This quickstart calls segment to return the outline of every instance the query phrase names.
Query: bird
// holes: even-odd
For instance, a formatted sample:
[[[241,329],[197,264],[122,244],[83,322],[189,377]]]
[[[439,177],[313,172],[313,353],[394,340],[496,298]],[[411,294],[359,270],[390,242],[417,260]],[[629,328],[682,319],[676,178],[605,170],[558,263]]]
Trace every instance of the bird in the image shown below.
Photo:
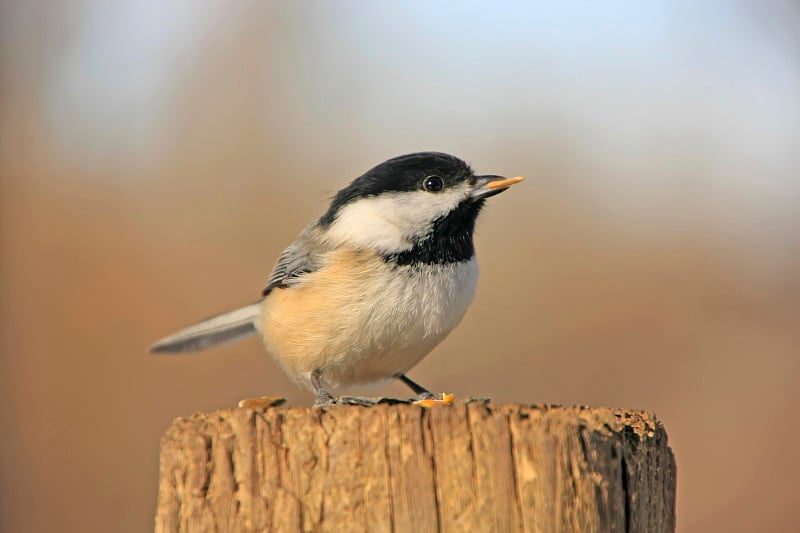
[[[334,392],[353,385],[397,379],[410,388],[419,404],[426,406],[452,402],[453,394],[434,394],[406,374],[442,341],[462,320],[475,295],[479,272],[473,237],[477,219],[487,199],[524,180],[522,176],[477,175],[464,160],[442,152],[416,152],[387,159],[355,179],[333,196],[327,210],[282,251],[257,302],[210,318],[163,338],[149,348],[154,353],[193,352],[260,334],[264,346],[291,380],[313,392],[315,407],[348,402]]]

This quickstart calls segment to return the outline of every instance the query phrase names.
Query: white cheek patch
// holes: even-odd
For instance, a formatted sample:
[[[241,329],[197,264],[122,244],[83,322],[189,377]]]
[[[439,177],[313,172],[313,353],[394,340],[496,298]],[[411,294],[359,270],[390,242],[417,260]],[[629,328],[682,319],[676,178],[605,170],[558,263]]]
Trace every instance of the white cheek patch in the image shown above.
[[[466,186],[458,186],[438,193],[422,191],[384,193],[378,196],[359,199],[341,208],[328,231],[329,238],[334,242],[372,249],[384,254],[396,253],[410,249],[413,245],[414,240],[424,237],[430,233],[434,221],[445,216],[458,206],[467,196]]]

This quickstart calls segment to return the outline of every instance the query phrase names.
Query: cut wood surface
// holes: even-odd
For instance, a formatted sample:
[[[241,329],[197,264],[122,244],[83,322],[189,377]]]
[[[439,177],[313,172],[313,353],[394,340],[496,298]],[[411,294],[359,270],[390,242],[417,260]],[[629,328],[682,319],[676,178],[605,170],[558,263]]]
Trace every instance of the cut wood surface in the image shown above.
[[[313,408],[229,409],[177,419],[162,437],[156,532],[192,531],[475,532],[549,532],[576,531],[665,532],[674,531],[676,467],[664,429],[651,412],[600,408],[505,405],[476,402],[427,409],[407,404]]]

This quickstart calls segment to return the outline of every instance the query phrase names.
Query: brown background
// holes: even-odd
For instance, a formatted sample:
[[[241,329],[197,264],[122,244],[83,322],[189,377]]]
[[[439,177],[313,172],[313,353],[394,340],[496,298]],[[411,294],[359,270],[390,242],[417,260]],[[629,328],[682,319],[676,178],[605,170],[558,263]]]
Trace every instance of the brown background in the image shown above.
[[[4,2],[0,19],[0,253],[0,530],[5,531],[143,531],[153,527],[159,434],[178,416],[235,404],[242,397],[283,394],[298,405],[311,399],[286,381],[255,340],[194,356],[158,357],[144,353],[151,341],[197,319],[256,299],[277,254],[345,182],[388,156],[434,148],[465,157],[480,172],[528,176],[528,182],[493,200],[480,221],[477,242],[483,272],[476,301],[461,327],[410,375],[431,387],[460,395],[488,395],[496,400],[652,408],[667,426],[679,469],[678,521],[681,532],[797,530],[800,360],[800,12],[794,2],[652,3],[453,4],[196,2],[16,2]],[[399,395],[403,389],[389,384],[378,391]]]

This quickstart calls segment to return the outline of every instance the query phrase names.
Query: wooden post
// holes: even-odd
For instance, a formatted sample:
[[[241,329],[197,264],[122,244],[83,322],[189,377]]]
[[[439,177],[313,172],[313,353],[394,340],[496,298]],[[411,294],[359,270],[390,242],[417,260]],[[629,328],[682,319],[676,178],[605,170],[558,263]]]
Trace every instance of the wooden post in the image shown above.
[[[475,402],[427,409],[405,404],[364,407],[232,409],[177,419],[162,437],[156,532],[192,531],[473,532],[674,532],[676,466],[664,430],[653,414],[645,411],[489,404]]]

